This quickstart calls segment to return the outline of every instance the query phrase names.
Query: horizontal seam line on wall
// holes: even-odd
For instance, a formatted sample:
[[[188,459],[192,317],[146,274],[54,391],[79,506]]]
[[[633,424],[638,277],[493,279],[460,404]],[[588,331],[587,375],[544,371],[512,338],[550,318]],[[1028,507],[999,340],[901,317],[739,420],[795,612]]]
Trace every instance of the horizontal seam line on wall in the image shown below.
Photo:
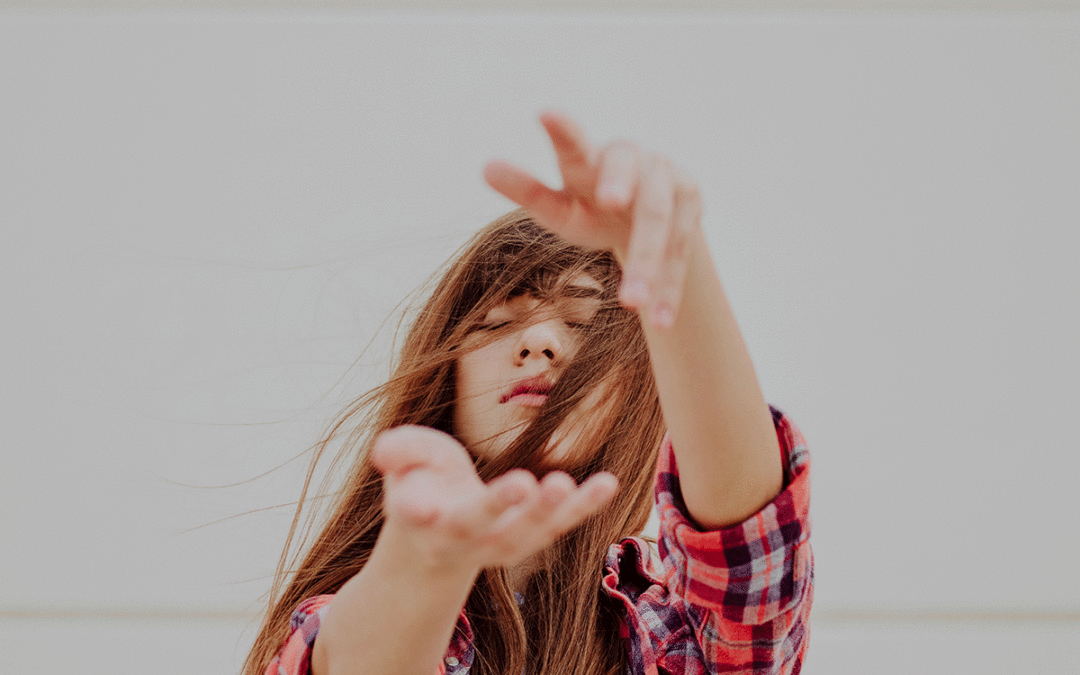
[[[972,610],[928,611],[879,610],[875,611],[847,610],[823,610],[812,613],[812,621],[833,622],[914,622],[941,623],[1080,623],[1080,612],[1056,611],[1004,611]]]
[[[167,620],[255,620],[261,616],[250,612],[221,610],[155,610],[110,608],[101,609],[0,609],[0,620],[11,619],[75,619],[126,620],[130,619]]]
[[[1080,623],[1080,612],[996,611],[895,611],[820,610],[812,613],[812,620],[823,622],[885,622],[970,623]],[[260,619],[260,615],[250,612],[222,610],[167,610],[104,608],[100,609],[0,609],[0,620],[22,619],[101,620],[223,620],[252,621]]]

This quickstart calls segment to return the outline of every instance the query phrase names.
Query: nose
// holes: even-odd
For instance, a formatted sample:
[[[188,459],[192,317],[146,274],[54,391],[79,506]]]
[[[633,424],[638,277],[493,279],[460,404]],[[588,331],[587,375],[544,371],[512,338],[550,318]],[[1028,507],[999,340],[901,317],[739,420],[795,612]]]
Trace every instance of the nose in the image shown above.
[[[515,347],[515,362],[519,365],[524,364],[527,360],[535,358],[547,360],[553,365],[559,365],[565,356],[566,338],[560,335],[556,325],[557,321],[542,321],[530,325],[523,330]]]

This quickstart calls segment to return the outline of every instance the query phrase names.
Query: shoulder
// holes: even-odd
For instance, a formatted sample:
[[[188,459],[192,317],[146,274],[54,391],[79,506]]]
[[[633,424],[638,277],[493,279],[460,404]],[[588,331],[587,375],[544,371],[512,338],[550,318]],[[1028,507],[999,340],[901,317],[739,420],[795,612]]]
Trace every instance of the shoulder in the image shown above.
[[[293,612],[290,618],[288,638],[265,671],[266,675],[305,675],[309,672],[312,649],[333,595],[318,595],[302,601]]]
[[[301,602],[295,609],[290,618],[290,630],[294,631],[302,629],[305,625],[312,626],[317,626],[325,615],[326,610],[334,596],[330,594],[310,597]]]

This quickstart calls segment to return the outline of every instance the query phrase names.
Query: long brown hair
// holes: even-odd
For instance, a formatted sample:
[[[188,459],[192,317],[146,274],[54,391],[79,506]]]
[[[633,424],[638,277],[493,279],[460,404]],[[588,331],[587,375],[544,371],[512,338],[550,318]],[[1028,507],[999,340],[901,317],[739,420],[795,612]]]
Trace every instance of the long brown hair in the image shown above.
[[[600,581],[609,544],[640,533],[649,518],[656,455],[665,429],[643,334],[636,315],[615,301],[621,270],[612,255],[571,246],[542,229],[521,209],[497,219],[479,232],[451,262],[413,320],[388,382],[356,400],[332,420],[313,457],[270,594],[269,608],[244,667],[244,675],[261,675],[288,635],[290,614],[301,601],[315,595],[335,593],[366,564],[383,524],[381,476],[368,459],[369,444],[380,431],[404,424],[424,425],[450,433],[455,396],[454,368],[464,338],[490,307],[522,293],[551,298],[575,272],[584,272],[603,284],[603,304],[585,329],[583,343],[533,422],[494,460],[476,460],[477,472],[485,482],[513,467],[524,467],[541,476],[549,467],[543,458],[547,440],[572,408],[598,387],[603,395],[595,430],[574,453],[586,459],[567,470],[579,482],[596,471],[609,470],[619,479],[619,491],[607,506],[544,551],[537,569],[526,581],[522,606],[516,602],[504,568],[483,569],[464,607],[475,634],[476,659],[471,671],[479,675],[563,674],[610,675],[626,672],[626,645],[620,634],[618,614],[601,592]],[[314,500],[306,497],[321,456],[332,442],[341,445]],[[320,510],[310,512],[300,541],[294,542],[306,501],[315,501]],[[315,527],[322,527],[309,546],[306,540]],[[343,473],[334,470],[344,462],[351,463]]]

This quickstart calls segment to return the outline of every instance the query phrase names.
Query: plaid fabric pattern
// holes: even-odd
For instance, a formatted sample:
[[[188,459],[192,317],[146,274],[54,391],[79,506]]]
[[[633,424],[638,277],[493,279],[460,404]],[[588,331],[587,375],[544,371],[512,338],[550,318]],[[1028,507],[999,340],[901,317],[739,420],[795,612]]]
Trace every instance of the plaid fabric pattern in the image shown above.
[[[647,675],[724,673],[797,675],[801,670],[809,640],[809,617],[813,593],[813,558],[809,542],[809,456],[801,432],[776,408],[771,410],[785,464],[785,488],[772,502],[745,522],[722,530],[701,532],[691,520],[682,501],[675,456],[669,440],[665,437],[658,466],[655,494],[661,525],[657,550],[636,536],[610,546],[600,586],[609,598],[624,609],[622,633],[627,642],[630,675]],[[315,636],[332,596],[326,595],[307,599],[293,612],[290,637],[264,675],[307,675]],[[473,663],[472,631],[463,612],[437,675],[465,675]]]
[[[310,671],[311,654],[321,621],[328,608],[332,595],[322,595],[307,599],[300,603],[290,618],[290,637],[265,672],[266,675],[285,674],[307,675]]]

